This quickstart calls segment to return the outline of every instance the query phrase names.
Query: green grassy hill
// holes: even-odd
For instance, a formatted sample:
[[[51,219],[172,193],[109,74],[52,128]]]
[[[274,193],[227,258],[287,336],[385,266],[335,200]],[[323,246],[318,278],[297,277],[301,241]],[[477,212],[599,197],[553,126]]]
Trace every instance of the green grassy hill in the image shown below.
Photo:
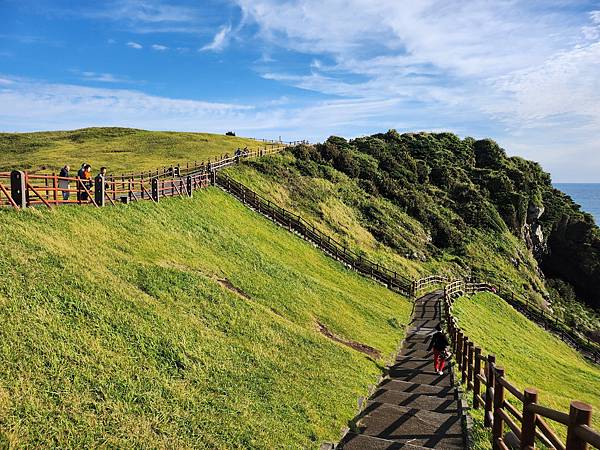
[[[66,131],[23,133],[0,133],[0,171],[23,169],[35,171],[44,169],[57,171],[67,163],[76,171],[83,162],[90,163],[95,171],[105,165],[110,173],[136,172],[153,169],[174,164],[205,160],[227,153],[232,154],[238,147],[256,149],[260,143],[251,139],[204,133],[151,131],[123,128],[87,128],[78,130]]]
[[[437,248],[431,241],[431,231],[402,208],[385,197],[373,195],[364,190],[360,183],[334,168],[326,165],[306,170],[303,161],[287,152],[267,159],[246,161],[241,165],[226,170],[229,175],[283,207],[300,214],[315,224],[324,232],[330,234],[356,251],[378,262],[411,278],[416,278],[434,273],[446,273],[458,276],[473,270],[474,275],[541,301],[540,292],[545,288],[537,270],[537,264],[523,243],[506,230],[496,233],[485,230],[472,229],[464,232],[469,237],[459,251]],[[453,214],[440,206],[436,206],[444,214]],[[520,262],[517,268],[512,260]]]
[[[591,404],[594,408],[593,423],[596,429],[600,429],[600,368],[588,362],[560,339],[545,331],[519,313],[495,295],[488,293],[458,299],[454,304],[453,311],[466,335],[487,354],[492,353],[496,355],[497,364],[504,367],[508,379],[521,390],[527,387],[536,387],[539,392],[539,403],[567,413],[571,400],[581,400]],[[561,426],[555,426],[556,430],[562,437],[566,437],[566,429]],[[482,442],[488,443],[487,438],[480,436]],[[476,417],[480,422],[483,416],[477,413]],[[488,447],[481,444],[482,449]]]
[[[344,268],[301,239],[267,221],[213,187],[186,198],[100,209],[72,208],[0,212],[0,360],[0,447],[69,448],[109,447],[120,448],[316,448],[324,440],[337,440],[341,430],[356,412],[356,400],[379,375],[384,361],[399,343],[411,309],[408,301]],[[382,354],[377,360],[321,335],[318,322],[342,338],[371,346]]]
[[[65,207],[52,210],[0,211],[0,402],[0,447],[72,447],[316,448],[324,440],[335,440],[356,411],[356,400],[381,372],[382,366],[401,338],[411,309],[407,301],[336,263],[305,242],[265,220],[214,187],[183,198],[98,209]],[[527,203],[538,205],[543,174],[537,165],[507,157],[487,141],[461,140],[447,133],[399,135],[393,132],[348,142],[336,137],[319,146],[300,146],[282,154],[245,162],[227,170],[228,174],[284,207],[300,214],[359,253],[412,278],[432,273],[471,274],[541,303],[548,290],[535,259],[520,233],[527,231]],[[167,133],[111,128],[49,133],[0,134],[0,168],[57,169],[67,161],[77,168],[82,159],[115,172],[149,169],[181,160],[205,159],[254,143],[248,140],[195,133]],[[489,295],[457,303],[456,310],[465,329],[486,351],[495,352],[517,386],[539,386],[545,403],[565,409],[573,397],[598,405],[598,390],[589,390],[600,374],[566,346]],[[343,339],[373,347],[380,356],[374,358],[323,336],[323,326]],[[548,228],[569,205],[543,191],[549,209]],[[598,321],[580,307],[576,318],[569,306],[563,316],[596,331]],[[556,370],[557,378],[543,379],[546,365]],[[506,210],[499,207],[508,198],[512,202]],[[525,333],[526,339],[516,340],[517,331]],[[524,193],[509,194],[526,186]]]
[[[600,331],[600,317],[593,310],[582,307],[586,299],[593,308],[594,286],[600,279],[593,274],[598,266],[595,249],[600,249],[600,229],[588,227],[588,218],[568,197],[552,188],[549,177],[538,164],[518,158],[509,158],[497,144],[488,140],[461,139],[449,133],[408,133],[400,135],[393,130],[386,133],[349,141],[332,136],[323,144],[297,146],[269,160],[251,160],[229,170],[229,175],[282,206],[303,216],[356,251],[410,278],[433,273],[444,273],[487,281],[545,308],[551,302],[554,311],[560,318],[584,331],[592,340]],[[564,269],[570,268],[573,255],[582,254],[583,267],[577,274],[578,285],[568,284],[576,279],[555,270],[543,274],[541,270],[558,247],[564,254],[570,247],[574,252],[565,256]],[[577,296],[592,291],[592,296]],[[541,243],[540,236],[548,238]]]

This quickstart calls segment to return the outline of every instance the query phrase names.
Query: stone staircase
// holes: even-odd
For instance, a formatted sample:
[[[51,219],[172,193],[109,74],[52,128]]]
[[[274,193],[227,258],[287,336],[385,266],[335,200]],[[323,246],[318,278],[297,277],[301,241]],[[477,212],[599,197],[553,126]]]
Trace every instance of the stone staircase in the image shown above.
[[[442,294],[437,292],[423,296],[415,302],[411,325],[394,365],[390,367],[388,375],[368,400],[365,408],[354,420],[355,426],[343,439],[337,448],[347,450],[443,449],[443,450],[465,449],[465,442],[457,392],[452,383],[452,378],[447,367],[443,375],[438,375],[433,368],[432,352],[426,350],[435,325],[440,321],[440,305]]]

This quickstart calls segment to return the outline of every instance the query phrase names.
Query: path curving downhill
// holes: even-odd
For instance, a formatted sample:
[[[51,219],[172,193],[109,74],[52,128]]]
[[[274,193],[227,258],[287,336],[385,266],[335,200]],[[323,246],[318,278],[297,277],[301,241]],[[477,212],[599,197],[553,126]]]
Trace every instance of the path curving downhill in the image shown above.
[[[356,426],[354,430],[346,435],[337,448],[347,450],[445,449],[452,450],[465,448],[465,438],[459,408],[459,402],[457,392],[452,383],[448,368],[440,376],[433,369],[432,353],[427,348],[435,327],[440,321],[440,309],[443,293],[435,292],[419,298],[415,303],[410,327],[394,365],[390,367],[388,375],[377,388],[373,395],[368,399],[366,407],[354,420]]]

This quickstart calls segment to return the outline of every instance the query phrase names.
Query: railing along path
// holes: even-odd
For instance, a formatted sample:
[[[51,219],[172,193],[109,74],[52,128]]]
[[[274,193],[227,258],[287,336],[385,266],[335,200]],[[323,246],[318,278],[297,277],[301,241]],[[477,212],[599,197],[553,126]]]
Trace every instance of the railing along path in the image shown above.
[[[294,145],[300,142],[281,143],[273,141],[265,142],[265,146],[255,150],[245,151],[235,156],[224,155],[212,161],[199,162],[195,161],[145,172],[116,175],[98,176],[92,179],[84,179],[77,177],[62,177],[54,173],[32,173],[24,171],[0,172],[0,207],[22,208],[39,206],[52,207],[62,205],[92,205],[98,207],[119,202],[127,203],[131,201],[148,200],[158,201],[161,197],[189,195],[193,190],[209,186],[211,173],[235,163],[242,159],[255,158],[280,152],[290,145]]]
[[[495,355],[491,354],[485,355],[482,348],[476,345],[459,326],[457,320],[452,313],[452,306],[455,299],[463,295],[468,295],[480,292],[492,292],[497,293],[497,289],[486,283],[473,283],[462,280],[455,280],[447,283],[444,288],[444,301],[443,305],[450,344],[455,356],[460,379],[471,393],[473,409],[484,408],[484,426],[492,429],[492,449],[497,450],[520,449],[534,449],[538,445],[559,450],[585,450],[590,445],[600,450],[600,432],[591,427],[592,407],[584,402],[572,401],[569,413],[555,410],[541,404],[538,398],[538,391],[534,388],[520,389],[510,382],[503,367],[497,363]],[[562,441],[547,421],[552,421],[567,427],[566,442]]]
[[[295,232],[313,243],[336,259],[346,264],[359,272],[387,285],[390,289],[407,296],[412,296],[411,281],[402,275],[366,258],[350,249],[345,245],[322,232],[313,225],[300,216],[283,208],[264,198],[255,192],[221,172],[215,174],[215,183],[235,196],[243,202],[274,221],[290,230]]]

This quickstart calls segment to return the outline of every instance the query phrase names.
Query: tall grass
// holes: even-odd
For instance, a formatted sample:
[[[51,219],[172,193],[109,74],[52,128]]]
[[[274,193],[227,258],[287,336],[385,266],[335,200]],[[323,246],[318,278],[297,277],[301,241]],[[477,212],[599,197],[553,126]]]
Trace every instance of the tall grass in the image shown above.
[[[4,211],[0,213],[0,271],[3,275],[0,291],[0,446],[82,448],[90,447],[315,448],[324,440],[334,440],[355,412],[357,399],[381,372],[383,363],[322,336],[315,325],[318,320],[343,338],[366,343],[389,357],[400,340],[411,309],[406,300],[344,268],[305,242],[265,220],[214,188],[195,193],[194,199],[170,199],[159,204],[145,203],[101,209],[64,207],[53,210]],[[232,292],[225,280],[245,294]]]

